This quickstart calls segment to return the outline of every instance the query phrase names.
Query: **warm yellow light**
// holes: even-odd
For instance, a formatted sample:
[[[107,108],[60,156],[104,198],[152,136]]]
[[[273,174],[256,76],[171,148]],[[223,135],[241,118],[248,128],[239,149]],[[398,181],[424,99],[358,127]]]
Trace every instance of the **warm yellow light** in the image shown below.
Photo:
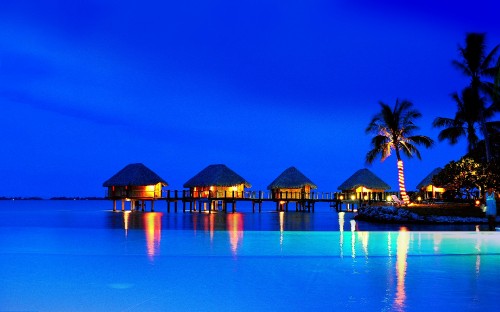
[[[364,197],[365,202],[367,199],[368,201],[368,196],[366,194]]]
[[[480,200],[476,200],[475,203],[476,206],[479,206],[480,204]]]
[[[356,198],[356,196],[355,195],[351,195],[351,200],[355,200]]]
[[[386,200],[389,201],[393,200],[392,199],[391,196],[387,196]]]
[[[342,195],[340,195],[339,198],[340,200],[344,200],[344,196]]]
[[[161,228],[162,230],[161,221],[162,213],[157,213],[151,212],[143,215],[143,219],[145,226],[144,231],[145,229],[146,237],[147,253],[149,257],[150,261],[153,261],[155,256],[159,253],[160,249],[161,235]]]
[[[417,202],[418,200],[419,202],[422,200],[421,196],[418,196],[417,198]]]

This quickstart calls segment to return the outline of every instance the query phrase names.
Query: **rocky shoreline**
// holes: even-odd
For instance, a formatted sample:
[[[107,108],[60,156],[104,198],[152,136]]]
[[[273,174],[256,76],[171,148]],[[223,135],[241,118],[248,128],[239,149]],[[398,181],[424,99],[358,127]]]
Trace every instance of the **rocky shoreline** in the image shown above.
[[[391,206],[371,206],[367,207],[360,207],[357,212],[357,216],[353,217],[357,220],[386,223],[409,223],[432,224],[480,224],[487,223],[487,218],[471,217],[443,216],[432,215],[422,216],[408,209]],[[496,221],[499,221],[498,216]]]

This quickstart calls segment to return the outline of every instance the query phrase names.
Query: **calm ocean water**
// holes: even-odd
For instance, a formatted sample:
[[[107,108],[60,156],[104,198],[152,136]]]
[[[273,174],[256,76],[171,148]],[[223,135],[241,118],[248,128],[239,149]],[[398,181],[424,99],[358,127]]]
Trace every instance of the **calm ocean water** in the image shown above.
[[[159,203],[155,206],[157,212],[111,212],[112,204],[107,201],[0,201],[0,311],[305,311],[415,311],[428,310],[479,311],[495,309],[500,288],[500,235],[496,232],[475,232],[474,224],[467,228],[445,227],[405,228],[395,225],[385,226],[353,221],[350,214],[337,214],[327,206],[317,207],[316,213],[276,213],[272,205],[263,207],[266,212],[251,214],[251,206],[238,206],[244,212],[231,214],[166,213],[166,207]]]

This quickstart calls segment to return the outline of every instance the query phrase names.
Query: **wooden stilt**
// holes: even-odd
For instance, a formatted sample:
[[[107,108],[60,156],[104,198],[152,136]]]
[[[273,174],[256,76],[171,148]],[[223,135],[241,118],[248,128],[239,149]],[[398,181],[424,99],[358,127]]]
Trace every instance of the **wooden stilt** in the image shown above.
[[[116,212],[116,200],[113,200],[113,211]]]
[[[154,200],[152,200],[151,203],[151,212],[154,212]]]
[[[125,199],[122,199],[121,202],[122,202],[122,206],[121,210],[124,211],[125,211]]]

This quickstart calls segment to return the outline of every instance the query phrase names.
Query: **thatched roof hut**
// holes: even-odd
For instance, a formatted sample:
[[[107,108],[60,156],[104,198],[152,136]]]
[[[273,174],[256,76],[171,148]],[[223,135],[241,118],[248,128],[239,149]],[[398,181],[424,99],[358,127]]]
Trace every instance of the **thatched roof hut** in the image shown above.
[[[308,187],[311,189],[317,189],[317,186],[308,178],[304,174],[294,167],[290,167],[283,172],[266,188],[270,190],[277,189],[302,189]]]
[[[417,190],[420,190],[427,187],[428,186],[433,184],[432,181],[433,177],[439,173],[441,170],[442,172],[442,168],[438,167],[439,168],[436,168],[423,179],[417,186]]]
[[[294,167],[290,167],[281,173],[267,188],[272,191],[273,198],[296,198],[298,199],[307,198],[311,191],[311,189],[316,189],[317,187],[313,182],[297,169]]]
[[[208,196],[208,192],[212,192],[212,196],[217,195],[219,198],[223,192],[224,193],[231,197],[233,191],[237,196],[241,196],[245,188],[250,188],[251,184],[239,175],[225,165],[221,164],[214,164],[207,167],[190,179],[184,184],[184,188],[189,188],[195,197],[202,196]]]
[[[339,186],[338,189],[344,191],[354,190],[360,187],[364,187],[368,189],[379,190],[387,190],[391,188],[390,186],[369,170],[365,168],[366,169],[361,169],[357,171],[350,177]]]
[[[439,168],[436,168],[423,179],[417,186],[417,190],[425,192],[424,193],[424,199],[435,198],[440,197],[440,193],[441,194],[446,191],[445,190],[444,188],[437,187],[433,185],[432,180],[434,176],[441,172],[442,168],[438,167]]]
[[[356,193],[357,198],[368,196],[375,199],[383,199],[379,194],[391,188],[391,187],[381,179],[369,170],[365,168],[357,171],[350,177],[339,186],[338,189],[344,192],[351,193]],[[371,196],[375,194],[375,196]]]
[[[141,163],[137,163],[133,164],[130,164],[126,166],[117,173],[103,183],[103,187],[108,187],[108,198],[114,198],[149,199],[161,197],[161,188],[168,185],[168,183],[151,170]]]

